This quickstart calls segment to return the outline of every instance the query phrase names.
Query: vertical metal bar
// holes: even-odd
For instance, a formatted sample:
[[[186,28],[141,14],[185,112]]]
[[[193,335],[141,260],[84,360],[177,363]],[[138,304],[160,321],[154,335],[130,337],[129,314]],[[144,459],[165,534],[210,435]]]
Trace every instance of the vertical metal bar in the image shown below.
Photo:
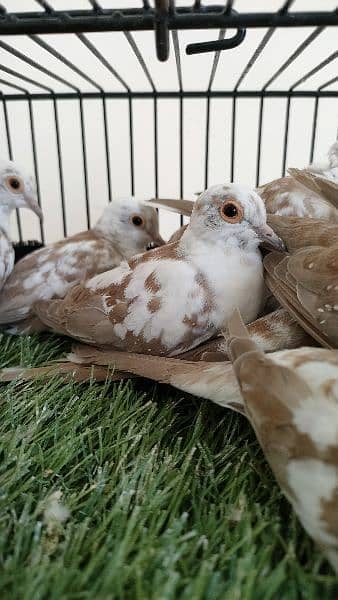
[[[263,120],[264,102],[264,98],[263,95],[260,99],[259,118],[258,132],[257,151],[256,173],[256,187],[260,186],[259,185],[260,177],[260,172],[261,150],[261,146],[262,130]]]
[[[184,113],[183,98],[181,95],[179,102],[179,130],[180,148],[179,152],[180,160],[180,169],[179,173],[180,181],[180,198],[183,199],[184,189],[183,169],[184,161],[184,142],[183,137],[184,117]],[[183,224],[183,217],[184,216],[180,215],[180,226],[184,225]]]
[[[85,135],[84,123],[83,106],[83,101],[81,96],[79,96],[79,108],[80,114],[81,134],[83,157],[84,180],[85,188],[86,213],[87,221],[87,228],[90,229],[91,225],[89,200],[88,183],[87,161],[87,157]]]
[[[107,121],[107,116],[106,99],[103,95],[102,100],[103,115],[104,129],[105,148],[106,164],[107,173],[108,195],[108,199],[110,203],[112,201],[111,178],[110,156],[109,141],[109,137]]]
[[[286,111],[285,128],[284,138],[283,151],[282,173],[282,176],[285,176],[286,168],[287,149],[288,141],[289,123],[290,117],[290,113],[291,97],[289,96],[287,100],[287,107]]]
[[[205,190],[208,186],[208,178],[209,156],[209,144],[210,122],[210,96],[207,97],[206,106],[206,122],[205,145],[205,162],[204,185]]]
[[[236,125],[236,109],[237,97],[235,96],[233,97],[232,112],[232,124],[231,145],[231,182],[235,181],[234,180],[235,157],[235,147]]]
[[[315,143],[316,139],[317,123],[318,112],[319,102],[319,97],[316,97],[314,107],[313,119],[312,128],[311,142],[310,151],[310,157],[309,162],[311,163],[313,162]]]
[[[9,156],[10,160],[13,160],[12,142],[11,141],[9,122],[8,115],[6,99],[2,98],[4,115],[5,126],[7,142]],[[20,243],[23,239],[21,221],[19,211],[17,208],[16,213],[16,218]]]
[[[129,106],[129,128],[130,150],[130,162],[131,184],[131,195],[133,196],[135,193],[135,188],[134,165],[134,146],[133,123],[133,112],[132,99],[130,96],[128,100]]]
[[[154,100],[154,159],[155,181],[155,197],[158,197],[158,113],[157,98],[155,95]]]
[[[180,48],[178,34],[176,30],[172,30],[172,37],[174,49],[176,66],[177,75],[180,94],[179,103],[179,179],[180,197],[182,200],[183,196],[184,181],[183,178],[183,108],[183,98],[182,94],[183,90],[183,81],[181,63]],[[180,226],[184,225],[183,224],[183,217],[184,216],[180,215]]]
[[[57,102],[54,96],[53,101],[54,117],[56,137],[57,151],[58,158],[59,176],[60,187],[61,201],[62,217],[63,223],[63,231],[64,237],[67,237],[67,223],[66,218],[65,197],[64,186],[63,171],[62,156],[60,136],[59,121],[58,117]]]
[[[32,106],[32,102],[30,98],[28,98],[28,102],[30,122],[31,133],[32,147],[34,168],[37,188],[37,192],[38,202],[41,208],[41,195],[40,186],[37,157],[35,132],[34,119]],[[44,228],[42,223],[40,219],[40,230],[41,240],[43,244],[45,241]]]

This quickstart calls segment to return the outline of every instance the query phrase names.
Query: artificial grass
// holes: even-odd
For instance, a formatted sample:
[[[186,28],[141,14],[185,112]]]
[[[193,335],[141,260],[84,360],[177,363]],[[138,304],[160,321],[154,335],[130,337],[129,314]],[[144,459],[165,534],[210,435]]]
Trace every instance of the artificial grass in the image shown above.
[[[48,380],[1,385],[0,443],[1,447],[0,485],[0,597],[12,599],[59,599],[216,600],[324,598],[337,598],[337,581],[326,561],[302,529],[274,480],[248,423],[239,415],[165,387],[139,381],[77,384],[54,377]],[[68,343],[56,337],[1,338],[1,366],[23,364],[34,366],[59,355]],[[61,502],[69,509],[69,518],[62,522],[46,517],[51,494],[62,492]]]

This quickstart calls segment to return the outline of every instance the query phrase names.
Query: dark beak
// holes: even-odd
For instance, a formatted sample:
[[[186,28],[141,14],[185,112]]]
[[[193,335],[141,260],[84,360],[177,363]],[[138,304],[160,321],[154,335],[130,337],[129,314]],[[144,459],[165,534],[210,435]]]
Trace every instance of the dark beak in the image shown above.
[[[165,241],[160,237],[159,237],[147,244],[146,249],[148,251],[156,248],[161,246],[165,244]]]
[[[266,225],[259,227],[255,228],[255,232],[256,232],[259,238],[264,245],[266,247],[270,250],[286,251],[285,245],[283,241],[273,230],[270,226],[266,224]]]

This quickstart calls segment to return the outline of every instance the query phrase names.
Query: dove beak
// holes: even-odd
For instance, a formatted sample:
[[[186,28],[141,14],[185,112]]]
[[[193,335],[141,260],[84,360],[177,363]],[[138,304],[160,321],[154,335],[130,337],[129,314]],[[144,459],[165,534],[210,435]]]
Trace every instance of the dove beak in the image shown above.
[[[159,235],[158,237],[147,244],[146,249],[147,251],[150,250],[154,249],[161,246],[165,244],[165,242]]]
[[[267,248],[280,251],[285,251],[285,246],[283,241],[273,230],[269,225],[265,224],[265,225],[258,227],[254,228],[257,235]]]
[[[40,221],[43,221],[43,214],[41,208],[38,203],[37,199],[35,195],[29,195],[27,194],[25,198],[27,205],[28,208],[30,209],[39,217]]]

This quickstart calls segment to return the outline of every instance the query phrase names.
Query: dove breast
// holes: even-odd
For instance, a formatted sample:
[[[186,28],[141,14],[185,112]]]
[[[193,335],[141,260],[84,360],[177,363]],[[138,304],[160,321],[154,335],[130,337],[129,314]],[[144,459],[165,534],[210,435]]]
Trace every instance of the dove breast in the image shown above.
[[[10,240],[4,231],[0,230],[0,291],[8,277],[13,270],[15,253],[12,244]]]

